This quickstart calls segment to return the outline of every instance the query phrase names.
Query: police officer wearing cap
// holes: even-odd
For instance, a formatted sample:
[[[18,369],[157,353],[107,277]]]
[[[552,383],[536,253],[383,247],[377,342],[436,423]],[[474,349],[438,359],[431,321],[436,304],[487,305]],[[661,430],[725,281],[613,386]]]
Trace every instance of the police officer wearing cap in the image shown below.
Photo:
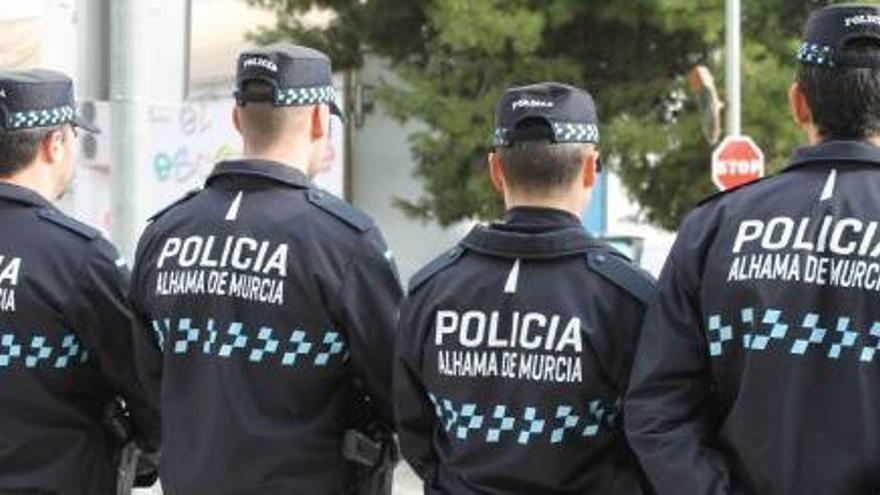
[[[812,14],[807,24],[797,77],[789,95],[794,115],[810,144],[794,153],[787,168],[776,176],[706,200],[685,219],[658,285],[657,303],[649,311],[640,342],[626,408],[628,436],[656,489],[662,494],[694,494],[854,495],[880,492],[880,281],[880,6],[848,4],[827,7]]]
[[[348,494],[356,482],[356,467],[343,453],[347,430],[358,426],[364,415],[390,430],[393,422],[390,398],[392,333],[401,290],[391,255],[371,218],[313,184],[309,178],[323,168],[328,142],[330,112],[337,112],[329,58],[315,50],[283,43],[244,52],[239,56],[234,124],[243,137],[245,159],[218,163],[203,187],[153,217],[139,244],[131,300],[144,326],[141,365],[160,396],[164,453],[160,473],[165,495],[280,494]]]
[[[653,281],[605,243],[589,235],[580,223],[599,170],[599,127],[592,97],[583,90],[554,82],[507,89],[497,108],[494,152],[488,156],[492,182],[503,197],[508,210],[502,223],[476,227],[456,246],[414,276],[402,308],[397,337],[394,400],[402,453],[423,479],[426,494],[644,494],[642,476],[624,437],[620,408],[645,307],[653,292]]]
[[[72,81],[64,74],[45,69],[16,72],[0,72],[0,494],[110,495],[116,493],[116,438],[104,422],[105,412],[119,400],[124,401],[142,445],[153,449],[158,442],[158,412],[150,407],[133,365],[132,316],[125,302],[128,280],[127,269],[116,250],[98,231],[63,214],[51,202],[63,196],[73,176],[76,128],[98,131],[75,114]]]

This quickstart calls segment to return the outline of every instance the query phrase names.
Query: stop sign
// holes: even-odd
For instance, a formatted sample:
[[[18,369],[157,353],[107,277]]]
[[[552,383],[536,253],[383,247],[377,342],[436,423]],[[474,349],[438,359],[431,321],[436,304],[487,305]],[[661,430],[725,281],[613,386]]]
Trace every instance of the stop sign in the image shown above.
[[[734,188],[762,178],[765,172],[765,163],[764,154],[751,138],[743,136],[725,138],[712,155],[712,181],[722,191]]]

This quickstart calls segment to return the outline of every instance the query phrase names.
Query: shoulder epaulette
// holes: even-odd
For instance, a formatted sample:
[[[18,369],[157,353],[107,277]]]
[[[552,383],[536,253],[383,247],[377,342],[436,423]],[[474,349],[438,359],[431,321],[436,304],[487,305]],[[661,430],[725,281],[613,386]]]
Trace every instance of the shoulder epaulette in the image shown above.
[[[410,294],[434,276],[452,265],[460,259],[465,249],[457,245],[429,263],[410,278],[408,293]]]
[[[326,191],[319,189],[309,189],[307,193],[307,198],[310,203],[361,232],[367,231],[373,226],[373,222],[371,218],[356,208]]]
[[[175,207],[181,204],[195,196],[198,193],[202,191],[202,188],[195,188],[185,193],[183,196],[161,209],[150,217],[148,218],[147,222],[152,222],[159,218],[166,213]]]
[[[627,260],[614,254],[599,252],[592,252],[587,254],[587,263],[590,268],[609,281],[633,296],[647,306],[654,299],[655,285],[651,277],[633,265]]]
[[[93,240],[101,236],[100,231],[86,224],[67,216],[56,210],[47,208],[39,210],[36,214],[42,219],[48,221],[71,232],[80,236],[89,241]]]
[[[722,191],[719,191],[709,195],[697,203],[697,206],[701,206],[708,203],[725,196],[731,193],[748,187],[756,184],[762,181],[764,179],[760,179],[740,185],[733,188]]]

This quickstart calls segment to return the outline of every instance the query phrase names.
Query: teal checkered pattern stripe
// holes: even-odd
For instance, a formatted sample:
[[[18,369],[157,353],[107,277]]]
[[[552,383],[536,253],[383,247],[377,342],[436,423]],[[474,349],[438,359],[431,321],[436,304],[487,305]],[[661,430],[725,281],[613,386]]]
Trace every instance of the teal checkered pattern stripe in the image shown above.
[[[771,308],[763,309],[746,307],[728,314],[717,313],[707,316],[706,325],[710,357],[717,359],[730,355],[740,356],[744,353],[774,353],[781,356],[786,355],[796,359],[811,356],[833,360],[849,360],[865,366],[872,364],[880,347],[880,321],[872,321],[866,324],[857,324],[849,316],[841,315],[828,316],[817,310],[798,313]]]
[[[278,329],[265,325],[248,325],[243,322],[231,322],[225,325],[210,317],[202,325],[194,318],[154,320],[152,326],[158,347],[179,356],[203,355],[227,359],[245,360],[256,365],[268,365],[286,367],[309,367],[326,368],[341,365],[347,360],[348,351],[342,334],[335,330],[308,331],[300,327],[289,329]]]
[[[584,442],[601,434],[619,431],[619,400],[612,403],[599,400],[589,400],[579,404],[527,405],[457,403],[429,392],[427,397],[433,407],[440,428],[447,434],[449,440],[464,442],[479,442],[491,444],[506,443],[512,446],[526,446],[538,443],[554,445],[573,442]]]
[[[81,343],[75,334],[67,333],[45,335],[35,334],[25,337],[12,333],[0,333],[0,372],[27,369],[54,369],[58,370],[81,366],[89,362],[89,353]]]
[[[336,89],[332,86],[322,86],[320,87],[280,89],[276,92],[275,103],[280,106],[298,106],[318,104],[328,104],[336,102]]]
[[[797,52],[797,58],[801,63],[816,65],[825,65],[831,67],[835,66],[833,59],[834,50],[832,47],[808,42],[803,42],[800,46]]]
[[[62,106],[59,107],[41,110],[14,112],[9,115],[8,120],[8,128],[20,130],[34,128],[55,126],[70,122],[73,120],[75,112],[72,106]]]

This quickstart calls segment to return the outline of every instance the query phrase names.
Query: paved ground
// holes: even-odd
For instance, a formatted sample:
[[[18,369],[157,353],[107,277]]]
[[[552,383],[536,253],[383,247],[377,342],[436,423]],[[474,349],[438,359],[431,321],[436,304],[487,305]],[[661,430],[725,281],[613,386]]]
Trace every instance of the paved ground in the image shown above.
[[[395,484],[394,495],[421,495],[421,483],[415,474],[410,470],[408,466],[402,464],[397,470],[395,474],[396,479]],[[161,490],[158,488],[147,490],[135,490],[134,495],[161,495]]]

